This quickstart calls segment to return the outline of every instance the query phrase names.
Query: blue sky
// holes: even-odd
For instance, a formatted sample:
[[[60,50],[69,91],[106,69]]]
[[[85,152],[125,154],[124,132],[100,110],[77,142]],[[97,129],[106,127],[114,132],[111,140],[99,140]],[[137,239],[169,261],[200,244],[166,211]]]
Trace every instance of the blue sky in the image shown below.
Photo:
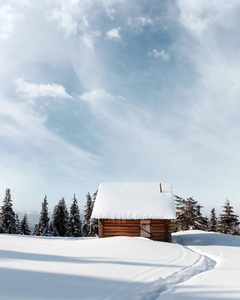
[[[203,206],[205,215],[215,206],[218,213],[228,197],[236,213],[240,214],[239,196],[240,192],[239,176],[240,164],[240,96],[239,69],[240,30],[239,21],[240,1],[179,1],[157,1],[89,0],[47,1],[0,1],[0,137],[1,177],[0,192],[3,200],[6,188],[11,188],[15,211],[39,211],[45,193],[48,197],[50,211],[63,196],[69,206],[75,192],[81,207],[85,204],[85,193],[94,193],[101,181],[133,182],[171,182],[175,193],[183,197],[193,196]]]

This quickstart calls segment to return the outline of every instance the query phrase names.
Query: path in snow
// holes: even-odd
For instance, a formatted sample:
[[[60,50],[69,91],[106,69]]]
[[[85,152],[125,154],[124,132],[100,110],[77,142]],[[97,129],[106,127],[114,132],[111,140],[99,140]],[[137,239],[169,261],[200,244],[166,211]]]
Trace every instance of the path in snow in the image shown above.
[[[182,283],[199,274],[203,272],[209,271],[215,267],[216,263],[213,259],[210,258],[205,255],[201,255],[199,252],[200,255],[199,259],[193,264],[192,265],[174,273],[165,278],[160,284],[160,286],[155,291],[151,292],[150,293],[139,298],[139,299],[144,300],[154,300],[159,299],[160,295],[164,292],[168,290],[178,284]],[[199,253],[196,251],[192,251],[197,253]]]
[[[157,299],[160,300],[187,300],[192,299],[196,300],[201,299],[221,300],[225,299],[227,300],[240,299],[240,286],[239,282],[240,266],[240,236],[232,236],[221,234],[198,231],[187,231],[185,232],[181,232],[174,234],[174,239],[189,248],[216,261],[215,268],[211,269],[207,272],[201,273],[196,276],[192,277],[188,280],[174,286],[160,295]]]

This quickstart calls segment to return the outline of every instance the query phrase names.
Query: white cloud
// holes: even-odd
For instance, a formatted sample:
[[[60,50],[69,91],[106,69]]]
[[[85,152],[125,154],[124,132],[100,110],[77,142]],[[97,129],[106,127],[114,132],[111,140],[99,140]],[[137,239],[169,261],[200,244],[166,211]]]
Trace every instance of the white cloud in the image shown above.
[[[107,32],[107,37],[109,40],[120,41],[121,41],[121,37],[119,31],[120,33],[121,28],[120,27],[116,27],[118,28],[115,28]]]
[[[67,38],[71,35],[76,35],[80,29],[80,31],[85,30],[88,26],[87,14],[86,11],[88,7],[88,2],[87,0],[86,5],[77,0],[73,0],[69,1],[60,1],[60,7],[53,9],[49,15],[47,19],[58,22],[60,28],[65,32]]]
[[[13,29],[13,23],[14,21],[17,17],[14,12],[11,6],[9,5],[5,5],[7,6],[2,6],[0,9],[0,38],[1,40],[5,40],[8,39]]]
[[[56,84],[41,84],[31,83],[27,82],[20,78],[16,80],[17,86],[17,91],[21,94],[23,98],[32,98],[30,99],[41,97],[49,97],[67,99],[72,99],[72,96],[71,96],[66,92],[64,87],[60,85]]]
[[[59,1],[59,4],[57,8],[53,9],[47,14],[47,20],[57,22],[58,26],[64,33],[66,38],[70,38],[70,36],[79,36],[82,43],[90,50],[94,50],[94,45],[96,37],[100,36],[101,33],[96,24],[93,25],[94,21],[93,12],[99,15],[103,13],[106,14],[112,21],[114,18],[115,10],[112,6],[120,0],[103,0],[94,1],[84,0],[71,0],[67,1]],[[117,31],[113,31],[108,38],[117,40],[121,38]]]
[[[90,103],[91,107],[95,109],[95,108],[99,107],[98,108],[102,105],[106,105],[108,103],[113,103],[120,100],[120,102],[124,98],[119,95],[112,95],[109,93],[103,90],[92,90],[92,91],[84,93],[78,98],[86,102]]]
[[[98,1],[105,9],[105,11],[108,17],[112,20],[114,20],[115,19],[116,9],[112,7],[117,3],[123,3],[126,1],[124,0],[98,0]]]
[[[153,57],[157,59],[160,58],[166,61],[168,61],[170,56],[169,56],[168,52],[167,54],[163,48],[161,51],[157,51],[156,49],[152,49],[154,50],[148,53],[148,55],[149,57]]]
[[[84,45],[93,52],[94,48],[95,38],[101,35],[102,34],[98,31],[96,31],[89,34],[85,33],[82,37],[81,35],[81,40]]]
[[[81,95],[79,98],[85,101],[93,102],[105,99],[110,99],[112,98],[111,94],[108,93],[103,90],[94,90],[90,92],[87,92]]]
[[[153,24],[153,20],[151,18],[147,17],[139,17],[135,18],[129,18],[128,23],[129,26],[138,28],[142,28],[146,26],[152,25]]]
[[[227,26],[232,23],[231,17],[239,4],[238,0],[234,0],[228,1],[220,0],[216,2],[215,0],[203,1],[179,0],[177,2],[180,12],[180,19],[181,23],[193,32],[197,37],[206,31],[210,29],[213,24],[218,22]]]
[[[108,7],[104,8],[106,9],[106,12],[108,16],[111,20],[114,20],[114,16],[116,12],[117,11],[113,8]]]
[[[137,24],[142,27],[146,26],[147,25],[152,25],[153,22],[151,18],[147,17],[138,17],[137,20]]]

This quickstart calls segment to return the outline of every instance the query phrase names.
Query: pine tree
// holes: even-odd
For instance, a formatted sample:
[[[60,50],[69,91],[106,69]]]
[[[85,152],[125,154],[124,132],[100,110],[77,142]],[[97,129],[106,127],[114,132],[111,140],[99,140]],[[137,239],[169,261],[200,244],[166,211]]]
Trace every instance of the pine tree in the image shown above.
[[[42,236],[50,235],[49,234],[49,223],[48,210],[48,206],[47,197],[46,194],[42,204],[42,208],[40,216],[38,226],[34,229],[35,235]]]
[[[91,218],[90,221],[90,229],[89,236],[97,236],[98,234],[98,219],[94,218]],[[94,207],[94,206],[98,191],[98,190],[93,194],[93,198],[91,206],[91,215]]]
[[[25,213],[21,221],[20,226],[20,234],[23,235],[30,235],[31,231],[30,231],[28,223],[27,214]]]
[[[217,219],[215,211],[215,208],[212,208],[209,221],[209,231],[211,231],[216,232],[217,228]]]
[[[1,208],[1,218],[0,231],[5,233],[14,234],[16,233],[16,224],[15,213],[12,208],[12,203],[10,189],[6,189],[6,193],[5,197],[3,201],[3,204]]]
[[[2,224],[2,215],[0,211],[0,233],[3,233]]]
[[[208,229],[208,219],[207,217],[203,217],[201,211],[202,206],[198,204],[196,206],[196,223],[195,221],[194,229],[197,229],[207,231]]]
[[[84,218],[82,228],[82,233],[85,237],[89,235],[90,229],[90,221],[92,210],[92,200],[89,192],[86,196],[87,199],[86,202],[84,213]]]
[[[57,204],[56,207],[55,205],[53,211],[50,222],[50,226],[49,230],[50,232],[50,236],[57,236],[57,232],[55,226],[54,227],[55,213],[57,208]]]
[[[68,225],[68,211],[65,202],[64,198],[62,198],[59,202],[54,208],[54,210],[51,221],[50,227],[51,231],[51,234],[55,236],[65,236],[67,235]]]
[[[185,215],[185,228],[192,229],[196,229],[197,225],[197,201],[194,200],[193,197],[191,197],[186,200],[186,208],[184,213]]]
[[[176,210],[176,219],[172,221],[172,228],[173,232],[175,232],[181,230],[182,230],[182,217],[184,206],[184,201],[185,201],[182,197],[175,195],[174,194],[174,198]]]
[[[32,235],[39,236],[41,236],[41,231],[40,230],[39,223],[37,223],[36,225],[35,223],[34,229]]]
[[[78,207],[77,200],[75,194],[74,195],[73,202],[70,208],[70,214],[68,224],[68,230],[67,235],[71,237],[78,237],[82,236],[81,230],[82,224],[80,217],[80,212]]]
[[[238,227],[239,223],[238,220],[238,216],[234,214],[233,208],[230,204],[230,201],[227,199],[224,206],[223,207],[223,214],[220,214],[219,221],[217,228],[217,231],[221,233],[234,235],[238,235],[239,233]]]
[[[18,215],[16,212],[16,234],[20,234],[20,224]]]
[[[197,207],[197,201],[192,198],[194,197],[187,198],[186,200],[178,196],[175,196],[176,208],[177,212],[176,213],[176,218],[175,223],[178,230],[182,230],[197,229],[198,227],[198,221],[199,223],[197,212],[198,208]]]

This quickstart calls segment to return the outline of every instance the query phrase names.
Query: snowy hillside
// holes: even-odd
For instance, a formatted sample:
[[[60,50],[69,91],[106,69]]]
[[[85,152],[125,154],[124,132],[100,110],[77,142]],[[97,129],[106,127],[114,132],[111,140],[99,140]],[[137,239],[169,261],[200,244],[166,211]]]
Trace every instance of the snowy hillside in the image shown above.
[[[0,300],[13,300],[71,299],[164,299],[240,299],[240,288],[238,282],[238,278],[240,270],[240,238],[218,234],[195,231],[174,234],[174,240],[181,244],[172,244],[157,242],[142,238],[119,237],[102,239],[92,238],[53,238],[26,236],[0,235]]]

